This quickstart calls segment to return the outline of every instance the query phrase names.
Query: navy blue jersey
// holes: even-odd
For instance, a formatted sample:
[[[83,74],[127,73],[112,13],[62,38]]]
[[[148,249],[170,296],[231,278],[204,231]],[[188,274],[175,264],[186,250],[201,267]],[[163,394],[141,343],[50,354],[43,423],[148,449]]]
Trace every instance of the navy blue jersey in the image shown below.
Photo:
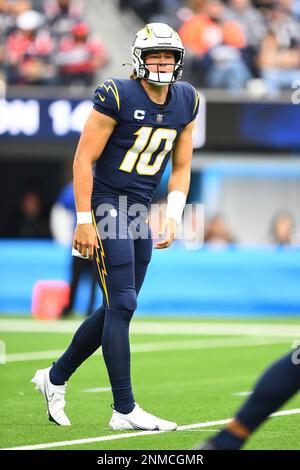
[[[191,85],[185,82],[180,82],[170,85],[168,99],[165,105],[156,104],[150,99],[139,80],[123,79],[109,79],[98,86],[95,92],[94,101],[94,109],[115,119],[117,124],[94,168],[94,180],[93,197],[105,193],[110,193],[126,195],[132,200],[137,202],[150,203],[154,192],[159,183],[173,149],[180,134],[186,125],[195,119],[199,105],[199,98],[197,93]]]

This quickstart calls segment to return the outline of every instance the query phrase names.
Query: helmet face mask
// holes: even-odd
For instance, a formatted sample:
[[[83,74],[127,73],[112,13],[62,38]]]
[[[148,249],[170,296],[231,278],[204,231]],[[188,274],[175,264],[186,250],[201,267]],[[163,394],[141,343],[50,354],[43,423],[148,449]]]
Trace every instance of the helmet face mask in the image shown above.
[[[162,23],[150,23],[137,33],[132,49],[132,57],[134,68],[138,77],[148,81],[148,82],[157,86],[164,86],[172,83],[178,80],[182,77],[183,62],[184,56],[184,49],[178,34],[171,28],[167,25]],[[167,64],[168,66],[173,65],[173,71],[169,73],[167,72],[160,72],[159,68],[163,63],[155,62],[146,64],[145,60],[147,55],[151,52],[174,52],[174,64]],[[155,72],[149,69],[149,65],[157,65],[157,71]]]

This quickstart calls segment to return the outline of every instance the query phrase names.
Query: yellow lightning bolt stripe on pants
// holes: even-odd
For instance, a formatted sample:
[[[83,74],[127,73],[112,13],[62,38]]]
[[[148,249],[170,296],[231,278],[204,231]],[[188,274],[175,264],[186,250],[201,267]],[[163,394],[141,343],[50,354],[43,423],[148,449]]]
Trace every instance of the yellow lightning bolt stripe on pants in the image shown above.
[[[103,290],[106,300],[108,308],[110,308],[110,306],[107,286],[106,281],[107,272],[104,257],[105,259],[105,255],[103,245],[98,231],[96,222],[93,210],[92,212],[93,224],[95,228],[99,245],[99,249],[95,248],[95,258],[98,271],[102,286]]]

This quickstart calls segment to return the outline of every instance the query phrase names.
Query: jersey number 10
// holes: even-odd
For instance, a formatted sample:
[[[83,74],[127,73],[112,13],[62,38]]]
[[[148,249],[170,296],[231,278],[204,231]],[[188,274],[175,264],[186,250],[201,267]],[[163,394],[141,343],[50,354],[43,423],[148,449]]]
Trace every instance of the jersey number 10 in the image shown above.
[[[152,134],[153,127],[142,127],[134,133],[137,137],[132,147],[127,152],[119,168],[120,170],[131,173],[135,165],[138,174],[151,176],[156,174],[160,169],[166,155],[172,150],[173,144],[177,134],[177,130],[171,129],[158,128]],[[163,139],[165,142],[164,148],[156,155],[154,162],[150,164],[151,158],[154,152],[156,152],[160,145]]]

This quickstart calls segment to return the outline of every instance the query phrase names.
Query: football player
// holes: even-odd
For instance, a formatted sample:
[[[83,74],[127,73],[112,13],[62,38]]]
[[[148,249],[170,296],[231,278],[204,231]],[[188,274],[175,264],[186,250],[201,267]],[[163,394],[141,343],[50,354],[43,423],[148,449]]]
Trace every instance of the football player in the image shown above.
[[[93,263],[103,295],[103,305],[80,326],[67,350],[52,367],[37,371],[33,381],[47,400],[49,419],[61,425],[71,425],[64,411],[66,383],[77,367],[101,346],[111,385],[114,403],[110,427],[114,430],[136,429],[151,430],[176,430],[176,423],[164,420],[144,411],[135,401],[131,385],[130,363],[129,325],[137,304],[137,300],[151,257],[153,243],[148,222],[148,210],[155,190],[159,183],[169,158],[172,153],[172,170],[168,185],[169,192],[162,240],[155,244],[156,249],[164,249],[170,246],[176,236],[176,228],[181,219],[190,183],[190,170],[192,154],[192,129],[199,105],[198,94],[190,84],[181,81],[184,56],[184,49],[178,34],[166,24],[152,22],[137,33],[132,47],[133,73],[130,79],[108,79],[97,87],[94,97],[94,106],[83,130],[74,159],[74,187],[77,215],[73,246],[83,256],[93,259]],[[136,217],[137,207],[140,215]]]
[[[300,390],[300,348],[286,355],[271,365],[262,375],[256,384],[253,392],[226,427],[215,436],[202,444],[197,449],[206,450],[239,450],[245,443],[256,429],[267,419],[269,415],[277,410],[295,394]]]

